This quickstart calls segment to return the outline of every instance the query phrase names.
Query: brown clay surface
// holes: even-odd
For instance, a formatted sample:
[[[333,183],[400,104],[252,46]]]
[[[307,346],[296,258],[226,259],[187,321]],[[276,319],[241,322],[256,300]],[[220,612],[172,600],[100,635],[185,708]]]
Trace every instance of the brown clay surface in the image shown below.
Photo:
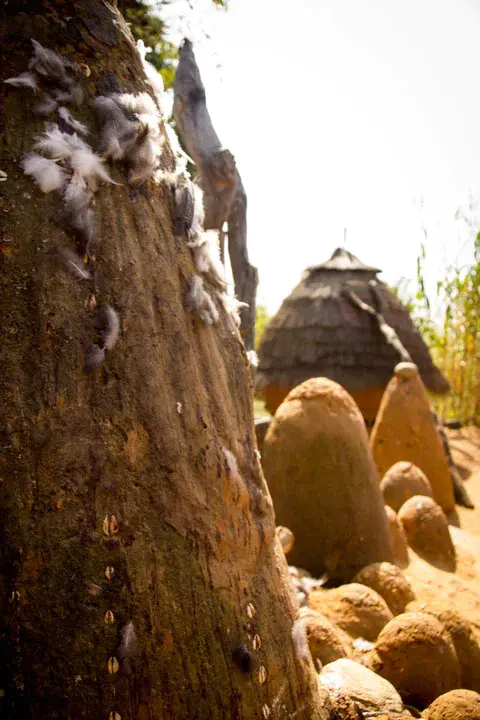
[[[441,694],[460,687],[460,666],[452,639],[440,621],[430,614],[419,612],[409,612],[396,617],[384,627],[379,636],[369,662],[371,668],[392,683],[406,703],[425,708]]]
[[[427,720],[480,720],[480,694],[471,691],[462,689],[451,691],[437,698],[422,715]]]
[[[358,407],[348,393],[338,384],[325,378],[316,378],[307,381],[293,390],[278,409],[266,435],[262,456],[263,469],[273,498],[277,524],[287,526],[295,534],[295,544],[289,556],[289,564],[308,569],[316,578],[327,573],[332,581],[343,583],[350,581],[358,570],[373,562],[393,560],[387,520],[377,474],[368,445],[368,438],[364,422]]]
[[[452,510],[454,506],[453,489],[449,470],[441,440],[434,423],[426,390],[419,376],[408,378],[393,376],[384,394],[370,439],[370,445],[381,478],[397,461],[411,461],[424,472],[431,484],[435,500],[446,511]]]
[[[449,530],[448,520],[441,508],[431,497],[417,495],[408,499],[400,509],[398,516],[403,525],[409,545],[421,555],[434,564],[440,563],[446,569],[455,570],[455,551]]]
[[[359,583],[350,583],[331,590],[315,590],[310,593],[308,603],[310,608],[325,615],[329,620],[346,632],[353,638],[361,637],[370,641],[374,641],[384,626],[394,617],[383,599],[375,590]]]
[[[412,601],[415,597],[409,581],[397,566],[389,563],[376,563],[362,569],[354,578],[354,582],[363,584],[375,590],[386,602],[393,615],[397,615],[404,612],[407,604]]]
[[[386,473],[382,479],[380,486],[384,499],[385,504],[389,505],[395,512],[399,511],[404,502],[416,495],[420,495],[433,497],[431,485],[428,479],[421,469],[416,466],[411,462],[401,461],[394,464]]]
[[[350,648],[350,638],[338,627],[334,624],[324,615],[319,612],[316,616],[309,619],[305,626],[310,651],[316,667],[318,668],[317,660],[323,666],[341,658],[348,657]]]

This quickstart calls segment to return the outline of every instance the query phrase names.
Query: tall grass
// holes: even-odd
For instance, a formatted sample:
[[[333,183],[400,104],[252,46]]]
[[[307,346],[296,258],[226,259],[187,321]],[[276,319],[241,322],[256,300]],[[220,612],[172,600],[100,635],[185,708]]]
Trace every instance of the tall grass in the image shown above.
[[[465,424],[480,424],[480,233],[477,233],[474,245],[474,258],[472,264],[465,268],[453,267],[448,270],[445,278],[437,283],[437,292],[443,311],[443,321],[440,325],[432,320],[429,301],[425,291],[423,275],[425,260],[425,250],[423,244],[417,267],[417,293],[414,299],[408,302],[415,320],[423,336],[431,351],[434,361],[449,381],[452,389],[447,396],[433,398],[433,402],[439,415],[444,419],[456,418]]]

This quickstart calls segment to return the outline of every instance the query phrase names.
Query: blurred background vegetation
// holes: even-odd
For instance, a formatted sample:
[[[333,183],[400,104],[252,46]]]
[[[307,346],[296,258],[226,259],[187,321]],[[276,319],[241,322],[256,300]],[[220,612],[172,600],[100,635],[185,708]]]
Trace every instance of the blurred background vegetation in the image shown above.
[[[163,78],[165,89],[170,89],[173,85],[179,47],[169,40],[169,28],[168,24],[162,15],[162,11],[168,7],[184,5],[186,9],[182,8],[182,12],[188,12],[189,8],[193,9],[195,0],[118,0],[117,6],[127,21],[136,40],[142,39],[146,47],[151,48],[151,52],[147,55],[147,59],[152,63],[161,74]],[[211,0],[212,4],[220,8],[226,9],[228,5],[228,0]]]
[[[449,381],[452,389],[448,395],[441,398],[433,398],[438,414],[444,419],[457,419],[466,424],[480,424],[480,297],[479,293],[480,281],[480,232],[475,237],[473,262],[468,266],[449,268],[445,277],[437,282],[436,293],[442,309],[442,322],[433,321],[429,300],[425,291],[424,269],[427,258],[422,244],[417,266],[417,292],[413,298],[404,297],[400,298],[409,305],[415,322],[431,351],[434,361]]]

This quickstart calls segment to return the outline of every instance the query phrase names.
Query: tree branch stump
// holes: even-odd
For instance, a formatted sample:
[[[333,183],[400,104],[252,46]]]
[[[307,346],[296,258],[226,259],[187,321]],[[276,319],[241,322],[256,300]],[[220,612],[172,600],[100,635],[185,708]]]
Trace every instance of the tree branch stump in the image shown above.
[[[250,349],[254,347],[256,292],[258,281],[258,271],[250,263],[248,258],[246,213],[247,207],[246,193],[232,153],[222,145],[215,130],[207,108],[205,91],[190,41],[185,40],[181,50],[174,86],[175,97],[173,111],[178,133],[187,152],[195,162],[198,175],[197,180],[204,193],[205,229],[217,229],[220,233],[220,245],[221,257],[224,262],[224,235],[222,231],[224,223],[228,221],[228,246],[237,298],[249,306],[241,311],[241,332],[246,348]]]

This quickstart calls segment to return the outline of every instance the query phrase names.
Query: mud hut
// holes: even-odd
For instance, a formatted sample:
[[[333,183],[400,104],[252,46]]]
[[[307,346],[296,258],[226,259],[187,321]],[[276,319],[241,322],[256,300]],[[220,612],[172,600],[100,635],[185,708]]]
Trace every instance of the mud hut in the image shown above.
[[[307,269],[300,283],[284,301],[278,312],[268,324],[259,348],[259,364],[255,382],[257,389],[262,390],[267,408],[273,413],[291,389],[310,377],[325,376],[343,385],[357,402],[367,423],[373,423],[384,390],[391,378],[395,366],[401,359],[402,344],[419,368],[423,382],[430,391],[441,394],[448,392],[449,384],[440,371],[433,363],[428,350],[412,321],[408,311],[386,285],[376,277],[380,270],[366,265],[345,249],[338,248],[327,262]],[[392,328],[394,337],[386,340]],[[400,342],[395,343],[395,332]],[[379,328],[383,321],[384,332]]]

